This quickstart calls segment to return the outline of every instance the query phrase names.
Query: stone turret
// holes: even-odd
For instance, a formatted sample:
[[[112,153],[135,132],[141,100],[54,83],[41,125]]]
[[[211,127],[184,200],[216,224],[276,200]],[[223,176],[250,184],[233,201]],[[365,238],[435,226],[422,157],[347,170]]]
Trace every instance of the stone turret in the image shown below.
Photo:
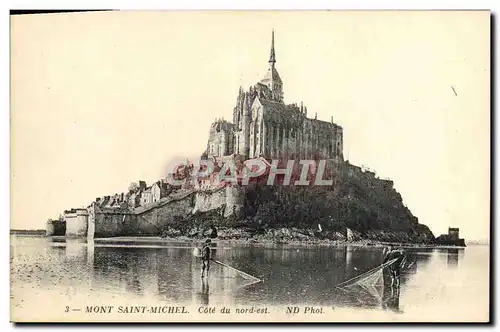
[[[235,131],[241,130],[242,112],[243,105],[244,99],[244,92],[242,87],[240,86],[236,103],[236,105],[233,111],[233,122],[235,126]]]
[[[251,121],[250,116],[250,112],[249,97],[247,93],[244,94],[242,117],[242,133],[241,140],[239,148],[239,154],[246,156],[250,155],[249,154],[250,144],[250,123]]]

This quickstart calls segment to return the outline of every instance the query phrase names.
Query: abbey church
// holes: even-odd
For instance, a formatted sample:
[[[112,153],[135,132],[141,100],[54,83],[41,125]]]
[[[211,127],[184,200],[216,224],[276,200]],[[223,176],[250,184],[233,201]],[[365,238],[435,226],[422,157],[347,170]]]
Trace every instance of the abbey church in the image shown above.
[[[220,119],[211,124],[207,148],[205,155],[209,157],[218,158],[231,155],[241,155],[246,158],[285,159],[326,159],[343,160],[343,138],[342,127],[330,121],[331,122],[308,118],[307,106],[294,104],[285,104],[283,96],[283,83],[276,68],[276,57],[274,45],[274,30],[273,32],[267,73],[264,78],[246,91],[240,88],[233,114],[233,123]]]

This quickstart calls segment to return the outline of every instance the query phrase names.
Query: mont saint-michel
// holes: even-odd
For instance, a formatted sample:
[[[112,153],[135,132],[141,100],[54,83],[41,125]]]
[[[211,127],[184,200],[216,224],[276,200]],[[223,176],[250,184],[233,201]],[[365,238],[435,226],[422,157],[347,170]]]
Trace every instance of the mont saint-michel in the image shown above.
[[[47,235],[86,238],[143,237],[151,236],[191,240],[209,237],[225,240],[237,239],[258,242],[288,243],[293,242],[311,243],[376,242],[464,245],[457,228],[450,227],[448,233],[437,238],[403,203],[403,199],[394,187],[393,180],[379,178],[374,172],[354,165],[343,157],[343,127],[334,121],[334,113],[328,121],[320,119],[302,103],[285,103],[286,84],[281,78],[277,66],[279,57],[287,54],[276,52],[274,31],[272,31],[267,70],[255,84],[247,88],[239,87],[231,121],[218,118],[209,126],[206,151],[200,152],[200,161],[188,160],[154,183],[134,182],[123,192],[101,196],[83,207],[69,208],[57,219],[47,221]]]
[[[11,119],[11,158],[10,313],[12,322],[426,322],[490,322],[491,247],[481,241],[489,239],[489,46],[490,14],[485,11],[164,11],[108,11],[11,15]]]

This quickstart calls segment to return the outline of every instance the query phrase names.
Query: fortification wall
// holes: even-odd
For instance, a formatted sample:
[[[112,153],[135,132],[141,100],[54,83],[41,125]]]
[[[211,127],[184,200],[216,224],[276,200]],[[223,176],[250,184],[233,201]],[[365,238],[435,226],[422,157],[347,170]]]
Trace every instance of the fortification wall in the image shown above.
[[[64,236],[66,233],[66,222],[63,220],[56,220],[58,221],[53,221],[52,223],[54,231],[55,232],[51,235],[58,236]]]
[[[86,209],[78,209],[73,212],[64,214],[64,218],[66,222],[66,237],[84,237],[87,235],[88,221],[88,213]]]
[[[51,222],[47,222],[46,225],[46,236],[53,236],[55,232],[55,228],[53,223]]]
[[[85,234],[88,238],[92,238],[124,236],[159,236],[167,225],[176,223],[185,219],[195,212],[207,212],[224,206],[224,216],[227,217],[236,214],[241,214],[243,209],[244,199],[244,188],[237,186],[228,186],[212,191],[195,192],[193,191],[186,191],[162,200],[155,204],[145,207],[138,208],[133,211],[118,209],[102,209],[93,204],[88,208],[88,222],[85,224],[88,230]]]
[[[193,191],[175,198],[164,202],[137,214],[137,235],[160,235],[163,228],[170,223],[176,222],[184,219],[190,215],[193,210],[195,198],[195,194]]]
[[[230,185],[223,188],[219,188],[214,190],[206,190],[197,192],[195,196],[194,209],[193,207],[192,213],[202,212],[206,212],[223,207],[224,209],[224,217],[228,217],[232,215],[240,216],[243,210],[245,195],[244,187]]]
[[[225,205],[226,203],[226,192],[225,188],[220,188],[213,190],[207,190],[199,191],[195,194],[194,207],[191,213],[204,212],[211,211]]]
[[[137,217],[131,213],[121,212],[112,213],[108,212],[97,212],[94,216],[94,238],[104,237],[125,236],[133,236],[137,235]],[[88,226],[92,225],[90,222]]]
[[[245,187],[239,186],[227,186],[225,191],[226,197],[226,207],[224,211],[224,216],[227,217],[234,215],[238,217],[242,216],[243,212],[245,197]]]

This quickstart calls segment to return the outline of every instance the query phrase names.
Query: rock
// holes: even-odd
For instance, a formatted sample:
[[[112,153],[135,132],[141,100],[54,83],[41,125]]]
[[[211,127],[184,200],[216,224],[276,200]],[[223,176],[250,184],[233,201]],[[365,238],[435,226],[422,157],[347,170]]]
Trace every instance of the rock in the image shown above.
[[[196,227],[191,228],[188,232],[188,236],[191,237],[196,237],[200,232],[200,230]]]
[[[163,231],[161,237],[166,237],[170,238],[173,237],[177,237],[181,235],[181,231],[177,229],[174,229],[169,227]]]

